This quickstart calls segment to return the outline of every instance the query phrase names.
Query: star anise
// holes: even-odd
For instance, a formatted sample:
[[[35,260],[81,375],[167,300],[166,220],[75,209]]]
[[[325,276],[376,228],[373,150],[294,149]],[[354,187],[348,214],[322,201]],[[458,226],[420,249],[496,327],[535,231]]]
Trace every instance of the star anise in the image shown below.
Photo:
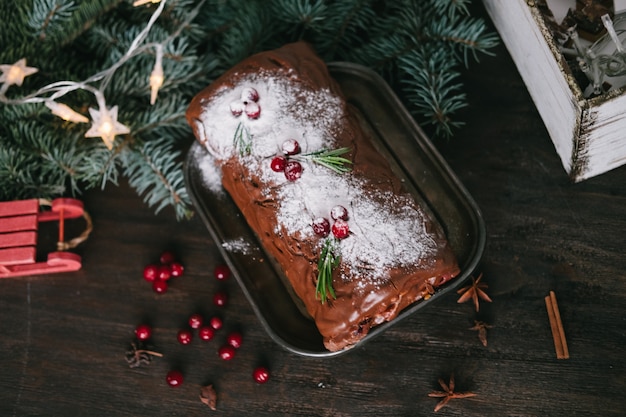
[[[486,347],[487,345],[487,329],[491,329],[493,326],[486,323],[482,321],[479,321],[475,320],[475,323],[473,327],[472,327],[468,329],[478,331],[478,337],[482,344]]]
[[[436,406],[435,405],[434,411],[436,412],[445,406],[452,399],[459,399],[473,397],[477,395],[477,394],[469,392],[462,393],[454,392],[455,384],[453,373],[450,377],[449,384],[446,384],[441,377],[438,381],[440,385],[443,389],[443,391],[435,391],[428,394],[429,397],[442,398]]]
[[[152,359],[152,356],[162,357],[163,355],[160,353],[147,349],[145,345],[141,342],[137,343],[132,342],[129,348],[126,352],[125,358],[127,362],[131,368],[139,367],[142,365],[149,365]]]
[[[457,291],[458,294],[462,294],[457,302],[462,303],[472,299],[474,303],[476,311],[479,312],[479,298],[483,300],[489,302],[493,302],[484,290],[488,288],[488,285],[484,283],[480,283],[483,274],[481,273],[476,280],[472,276],[472,284],[468,286],[462,288]]]
[[[201,402],[208,406],[212,410],[216,410],[217,394],[213,386],[214,385],[208,385],[201,388],[200,394],[200,398]]]

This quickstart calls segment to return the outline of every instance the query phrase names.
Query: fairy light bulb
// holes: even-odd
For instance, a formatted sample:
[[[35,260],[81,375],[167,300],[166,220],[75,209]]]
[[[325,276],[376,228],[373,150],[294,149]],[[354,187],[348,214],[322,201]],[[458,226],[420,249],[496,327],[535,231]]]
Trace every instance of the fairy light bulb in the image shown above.
[[[118,110],[117,105],[108,110],[105,105],[98,110],[89,107],[89,111],[93,121],[91,128],[85,133],[85,137],[101,137],[108,149],[111,150],[113,146],[114,140],[117,135],[130,133],[130,129],[128,127],[117,121],[117,116]]]
[[[155,4],[160,3],[161,0],[136,0],[133,4],[134,7],[136,7],[150,3],[154,3]]]
[[[85,123],[89,122],[89,119],[83,115],[75,111],[68,106],[62,103],[58,103],[54,101],[46,101],[45,104],[51,111],[55,115],[59,117],[64,120],[76,123]]]
[[[149,79],[151,89],[151,93],[150,104],[154,105],[160,88],[163,84],[164,79],[162,63],[163,52],[163,48],[160,44],[156,46],[156,58],[154,67]]]
[[[0,82],[5,84],[6,87],[13,85],[21,86],[23,82],[25,77],[34,74],[39,70],[37,68],[31,67],[26,66],[26,59],[22,58],[12,65],[0,65],[0,71],[2,71],[2,75],[0,75]]]

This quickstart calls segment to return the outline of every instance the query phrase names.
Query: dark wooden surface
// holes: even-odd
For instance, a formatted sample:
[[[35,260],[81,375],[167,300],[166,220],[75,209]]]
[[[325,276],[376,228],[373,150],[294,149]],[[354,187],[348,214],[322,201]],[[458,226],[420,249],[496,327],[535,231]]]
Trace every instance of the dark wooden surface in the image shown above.
[[[436,414],[444,416],[616,416],[626,415],[626,235],[626,167],[577,184],[570,183],[523,83],[505,48],[500,46],[495,57],[484,57],[464,74],[470,104],[464,115],[467,123],[452,140],[436,142],[438,149],[481,207],[487,227],[487,245],[480,268],[494,303],[482,303],[478,316],[470,304],[457,304],[454,294],[398,324],[379,338],[345,355],[330,359],[305,359],[282,349],[266,334],[234,279],[220,285],[210,273],[220,261],[217,248],[198,218],[178,224],[169,210],[155,216],[126,185],[88,193],[83,199],[94,220],[94,233],[80,249],[84,269],[75,273],[0,280],[0,414],[4,416],[199,416],[213,413],[199,401],[199,386],[213,382],[218,392],[218,416],[404,416],[431,415],[437,400],[426,395],[439,388],[437,380],[455,374],[458,390],[477,393],[475,398],[455,400]],[[175,334],[192,312],[217,313],[210,299],[219,288],[227,290],[231,302],[222,312],[226,327],[210,342],[179,346]],[[168,247],[174,249],[186,267],[185,276],[176,281],[165,295],[155,295],[142,277],[142,269]],[[123,357],[136,325],[144,320],[153,323],[155,348],[166,355],[146,367],[130,369]],[[543,298],[551,289],[557,293],[571,356],[569,360],[556,359]],[[241,329],[245,340],[235,359],[225,363],[215,354],[229,329]],[[495,326],[488,333],[488,347],[483,347],[471,327],[477,318]],[[252,369],[259,364],[269,365],[271,382],[260,386],[251,380]],[[181,387],[169,388],[164,375],[173,367],[181,368],[187,378]]]

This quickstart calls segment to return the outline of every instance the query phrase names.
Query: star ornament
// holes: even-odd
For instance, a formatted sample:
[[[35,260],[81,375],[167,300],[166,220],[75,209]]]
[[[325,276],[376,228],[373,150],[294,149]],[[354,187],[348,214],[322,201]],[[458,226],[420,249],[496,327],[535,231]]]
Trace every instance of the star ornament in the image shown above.
[[[2,75],[0,75],[0,83],[4,83],[7,87],[13,85],[21,86],[23,82],[25,77],[33,74],[39,71],[37,68],[31,67],[26,66],[26,58],[22,58],[12,65],[0,65],[0,71],[2,71]]]
[[[130,133],[130,129],[117,121],[118,107],[116,105],[110,109],[97,110],[89,107],[89,112],[93,120],[91,128],[85,133],[85,137],[101,137],[108,149],[111,150],[116,135]]]

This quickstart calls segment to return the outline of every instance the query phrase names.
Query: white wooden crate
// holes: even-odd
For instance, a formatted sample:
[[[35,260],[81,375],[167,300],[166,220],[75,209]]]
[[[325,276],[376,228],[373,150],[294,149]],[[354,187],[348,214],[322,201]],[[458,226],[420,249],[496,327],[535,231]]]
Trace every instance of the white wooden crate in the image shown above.
[[[518,69],[543,120],[565,169],[573,181],[578,182],[626,164],[626,93],[623,87],[590,99],[585,98],[568,65],[548,29],[534,0],[483,0],[485,7]]]

